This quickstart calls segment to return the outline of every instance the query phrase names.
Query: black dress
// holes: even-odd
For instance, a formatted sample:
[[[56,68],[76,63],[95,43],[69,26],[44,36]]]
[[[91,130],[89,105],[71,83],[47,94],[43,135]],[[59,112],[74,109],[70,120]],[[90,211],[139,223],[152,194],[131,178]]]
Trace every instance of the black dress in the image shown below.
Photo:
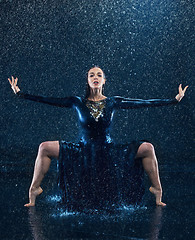
[[[143,180],[144,174],[141,159],[134,159],[139,147],[144,141],[134,141],[128,144],[118,144],[114,143],[110,136],[110,127],[115,110],[120,109],[129,109],[143,107],[168,105],[177,103],[177,99],[156,99],[148,100],[124,98],[116,96],[106,98],[102,100],[94,102],[80,97],[75,96],[62,98],[54,98],[30,95],[19,92],[17,94],[19,97],[60,107],[75,108],[78,114],[79,121],[80,125],[81,137],[80,141],[76,143],[64,141],[60,141],[60,150],[58,162],[58,172],[59,174],[58,181],[62,194],[62,198],[64,203],[69,210],[74,210],[81,211],[84,209],[109,209],[114,206],[134,204],[139,204],[143,197],[144,191]]]

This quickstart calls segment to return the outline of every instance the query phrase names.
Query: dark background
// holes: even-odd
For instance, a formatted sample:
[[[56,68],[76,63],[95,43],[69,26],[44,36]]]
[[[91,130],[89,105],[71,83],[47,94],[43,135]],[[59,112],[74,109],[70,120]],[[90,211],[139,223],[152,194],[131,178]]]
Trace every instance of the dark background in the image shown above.
[[[189,85],[185,98],[176,106],[118,111],[113,122],[112,135],[117,142],[128,142],[134,139],[148,139],[154,144],[159,155],[159,162],[164,165],[181,163],[185,166],[193,157],[192,147],[193,137],[193,101],[192,94],[194,74],[194,1],[171,1],[167,0],[155,1],[140,0],[126,1],[77,0],[55,1],[11,1],[0,0],[0,6],[1,24],[2,28],[1,37],[1,100],[1,140],[0,147],[2,151],[11,154],[37,151],[38,146],[42,141],[63,139],[69,141],[78,141],[78,128],[76,112],[69,109],[63,109],[19,99],[14,95],[7,80],[12,75],[19,78],[18,85],[23,92],[39,95],[59,97],[73,95],[84,96],[86,72],[94,64],[99,65],[105,72],[107,79],[105,95],[109,96],[118,95],[126,97],[147,99],[154,98],[174,98],[177,93],[179,84]]]

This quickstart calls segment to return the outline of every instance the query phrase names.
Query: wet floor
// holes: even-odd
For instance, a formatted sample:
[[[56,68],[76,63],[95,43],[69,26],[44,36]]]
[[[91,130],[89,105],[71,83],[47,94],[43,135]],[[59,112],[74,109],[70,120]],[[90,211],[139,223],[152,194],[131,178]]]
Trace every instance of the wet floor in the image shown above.
[[[68,239],[72,240],[81,239],[85,240],[100,239],[116,240],[123,239],[183,239],[193,239],[194,211],[194,198],[193,187],[194,179],[192,166],[187,166],[179,172],[179,166],[175,167],[166,166],[161,172],[161,177],[164,188],[164,200],[167,204],[167,208],[155,207],[153,196],[148,192],[146,192],[142,206],[132,207],[134,206],[125,207],[123,206],[114,213],[96,212],[98,213],[88,214],[72,212],[67,212],[60,203],[60,198],[56,182],[56,169],[54,163],[43,183],[44,193],[38,198],[36,207],[28,209],[22,206],[27,202],[27,190],[30,185],[32,165],[22,166],[22,164],[14,162],[6,165],[1,160],[1,176],[0,180],[1,194],[0,200],[1,212],[1,220],[0,239],[35,239],[39,240],[46,239]],[[147,178],[144,184],[148,187]]]

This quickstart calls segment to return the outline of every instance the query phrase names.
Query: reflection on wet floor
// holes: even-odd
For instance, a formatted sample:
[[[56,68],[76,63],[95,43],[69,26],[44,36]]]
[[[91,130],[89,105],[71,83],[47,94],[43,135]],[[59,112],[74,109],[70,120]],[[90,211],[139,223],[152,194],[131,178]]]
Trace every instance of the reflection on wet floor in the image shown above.
[[[65,229],[66,234],[70,234],[74,235],[80,234],[81,236],[85,235],[89,235],[90,239],[93,237],[100,237],[106,239],[110,239],[111,236],[113,240],[114,239],[141,239],[136,237],[128,236],[126,232],[129,226],[131,230],[132,218],[129,214],[134,214],[131,207],[131,213],[128,213],[128,210],[125,214],[124,212],[119,215],[108,216],[104,215],[92,216],[86,215],[72,214],[64,212],[63,218],[67,220],[66,223],[66,231]],[[43,228],[42,217],[40,213],[36,211],[36,208],[31,208],[28,210],[29,216],[29,223],[34,239],[47,239],[44,234]],[[147,239],[158,239],[159,233],[162,223],[161,224],[162,219],[163,209],[160,207],[155,207],[153,212],[151,215],[149,230]],[[97,225],[101,225],[103,224],[102,232],[96,231]],[[113,229],[109,229],[109,225],[113,227]],[[138,208],[133,211],[139,211]],[[70,214],[73,217],[71,221]],[[141,211],[144,209],[140,207]],[[88,232],[90,228],[91,232]],[[60,219],[64,222],[62,218]],[[117,227],[117,232],[115,231]]]
[[[70,220],[69,225],[67,221],[65,233],[75,235],[79,234],[82,236],[88,234],[91,240],[91,237],[102,237],[110,239],[110,237],[114,238],[129,239],[133,239],[129,236],[126,236],[125,230],[129,222],[129,217],[125,216],[127,214],[122,215],[110,216],[88,216],[76,214],[72,214],[74,217],[74,221],[70,221],[72,219],[67,217],[71,215],[70,213],[65,213],[63,217]],[[29,223],[34,239],[48,239],[44,234],[43,228],[42,217],[40,213],[36,211],[36,208],[31,208],[28,210],[29,218]],[[151,217],[149,234],[148,235],[149,239],[158,239],[159,232],[161,227],[162,213],[163,209],[160,207],[156,207]],[[109,224],[113,225],[115,223],[119,232],[116,234],[114,229],[112,233],[109,233]],[[95,225],[99,225],[103,224],[105,228],[102,233],[95,230],[96,229]],[[86,232],[91,227],[92,232]],[[133,238],[135,239],[141,239],[139,238]]]
[[[31,173],[17,172],[15,174],[2,172],[0,186],[3,193],[0,198],[1,210],[1,229],[0,233],[1,239],[34,239],[38,240],[53,239],[81,239],[85,240],[90,239],[120,240],[125,239],[148,239],[152,240],[159,239],[192,239],[194,215],[193,216],[194,209],[193,200],[194,202],[193,189],[189,189],[189,185],[193,187],[193,172],[190,170],[184,173],[178,172],[166,172],[164,169],[162,180],[164,188],[164,200],[167,204],[167,208],[155,207],[153,196],[148,192],[146,193],[143,205],[138,207],[128,206],[130,207],[122,207],[114,213],[97,212],[96,214],[92,214],[67,212],[59,202],[61,197],[57,191],[55,171],[51,171],[46,178],[43,184],[44,189],[44,193],[38,198],[36,207],[28,208],[22,207],[27,200],[28,194],[28,189],[31,178]]]

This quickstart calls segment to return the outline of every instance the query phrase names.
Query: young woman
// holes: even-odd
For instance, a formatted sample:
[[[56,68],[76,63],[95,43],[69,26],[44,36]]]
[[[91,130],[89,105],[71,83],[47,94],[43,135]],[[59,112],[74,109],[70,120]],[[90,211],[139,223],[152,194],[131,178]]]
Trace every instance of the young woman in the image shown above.
[[[59,176],[59,184],[63,192],[63,197],[67,206],[73,206],[76,210],[85,207],[90,207],[95,204],[101,207],[104,204],[127,204],[136,203],[140,201],[143,195],[143,187],[142,183],[143,177],[143,167],[151,182],[150,192],[154,194],[157,205],[163,206],[167,205],[161,201],[162,193],[162,189],[159,177],[158,164],[153,145],[145,141],[134,141],[128,144],[115,144],[110,136],[110,127],[115,110],[120,109],[125,109],[176,104],[182,99],[188,86],[183,89],[180,83],[179,88],[179,92],[174,99],[156,99],[146,100],[125,98],[117,96],[110,97],[106,97],[103,91],[106,80],[104,73],[100,67],[92,67],[88,72],[86,98],[74,96],[61,98],[56,98],[37,96],[22,93],[17,85],[18,78],[8,79],[14,92],[19,97],[60,107],[75,108],[78,113],[81,133],[81,140],[77,143],[72,143],[64,141],[48,141],[40,144],[35,164],[33,179],[29,191],[29,203],[25,204],[26,207],[34,206],[36,198],[43,191],[40,185],[50,166],[51,158],[58,158]]]

